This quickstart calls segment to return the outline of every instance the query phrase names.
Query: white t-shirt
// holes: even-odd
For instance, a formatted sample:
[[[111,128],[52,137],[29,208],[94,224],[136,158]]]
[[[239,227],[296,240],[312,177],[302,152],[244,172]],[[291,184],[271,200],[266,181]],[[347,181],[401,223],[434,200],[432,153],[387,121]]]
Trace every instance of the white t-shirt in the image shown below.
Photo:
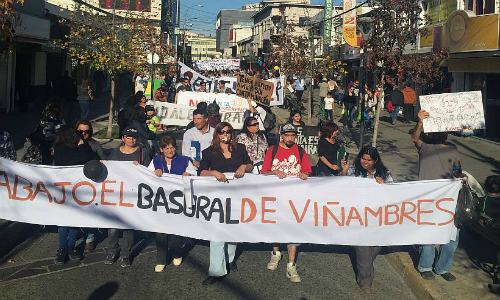
[[[325,106],[325,110],[332,110],[333,108],[334,98],[330,98],[326,97],[325,99],[324,97]]]

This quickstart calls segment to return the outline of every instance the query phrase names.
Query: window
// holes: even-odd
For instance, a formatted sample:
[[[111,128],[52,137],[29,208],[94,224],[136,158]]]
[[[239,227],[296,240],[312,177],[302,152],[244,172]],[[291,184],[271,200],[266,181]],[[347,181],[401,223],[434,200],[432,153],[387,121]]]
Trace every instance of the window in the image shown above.
[[[495,0],[467,0],[467,5],[466,9],[473,11],[476,15],[480,15],[491,14],[495,13]]]

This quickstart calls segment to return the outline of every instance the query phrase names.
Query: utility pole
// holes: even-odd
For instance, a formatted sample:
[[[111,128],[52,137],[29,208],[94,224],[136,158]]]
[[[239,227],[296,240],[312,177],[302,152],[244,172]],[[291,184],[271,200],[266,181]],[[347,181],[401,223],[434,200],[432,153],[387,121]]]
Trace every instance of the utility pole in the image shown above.
[[[308,125],[310,126],[312,123],[312,110],[313,106],[314,86],[314,66],[315,57],[314,36],[314,32],[313,27],[311,27],[310,32],[311,55],[311,67],[310,65],[311,71],[310,94],[310,97],[309,97],[307,109],[308,109]]]
[[[363,146],[364,138],[364,119],[365,103],[364,94],[361,92],[365,90],[364,89],[366,80],[366,52],[362,48],[362,52],[360,56],[360,78],[359,80],[361,85],[359,95],[361,99],[360,108],[360,142],[359,146],[360,150]]]

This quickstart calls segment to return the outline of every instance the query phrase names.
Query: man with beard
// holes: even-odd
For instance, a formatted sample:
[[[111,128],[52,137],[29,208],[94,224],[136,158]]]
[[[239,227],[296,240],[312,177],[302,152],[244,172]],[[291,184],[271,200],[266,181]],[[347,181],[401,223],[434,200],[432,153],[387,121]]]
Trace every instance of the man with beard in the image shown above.
[[[202,151],[209,147],[211,145],[214,131],[214,129],[208,125],[208,116],[206,110],[196,109],[193,113],[193,119],[194,127],[186,131],[183,136],[182,150],[182,154],[193,159],[193,165],[198,168],[200,162],[202,158]]]
[[[271,146],[266,153],[261,173],[268,175],[275,175],[282,179],[288,176],[293,176],[298,177],[303,180],[306,180],[312,171],[308,156],[302,147],[298,146],[295,142],[298,131],[293,124],[288,123],[281,126],[280,133],[282,141],[277,145]],[[301,282],[300,276],[298,275],[295,263],[296,255],[296,249],[299,244],[287,244],[288,254],[288,261],[286,275],[292,282]],[[276,270],[279,262],[282,256],[279,250],[279,245],[274,244],[271,259],[267,266],[268,270]]]

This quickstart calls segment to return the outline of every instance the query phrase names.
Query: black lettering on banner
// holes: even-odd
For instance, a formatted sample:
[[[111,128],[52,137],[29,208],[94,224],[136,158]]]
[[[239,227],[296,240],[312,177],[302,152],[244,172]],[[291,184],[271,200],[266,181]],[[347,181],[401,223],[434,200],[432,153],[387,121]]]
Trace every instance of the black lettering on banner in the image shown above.
[[[197,200],[196,214],[196,218],[200,219],[199,218],[199,214],[201,213],[204,216],[205,220],[209,221],[209,218],[207,212],[204,210],[209,207],[210,203],[210,199],[208,197],[204,196],[199,196]],[[200,203],[203,201],[207,202],[203,205]]]
[[[154,195],[154,193],[151,187],[144,183],[140,183],[138,187],[138,196],[137,207],[141,208],[142,209],[150,209],[152,206],[152,198]],[[143,190],[148,190],[146,191],[150,193],[149,194],[143,197]],[[143,200],[147,200],[147,204],[143,204]]]
[[[231,211],[232,213],[231,206],[231,198],[227,198],[226,201],[226,224],[238,224],[239,222],[239,220],[238,219],[234,220],[231,219]]]
[[[208,215],[208,217],[207,221],[210,221],[212,217],[213,213],[219,213],[219,223],[224,223],[224,212],[222,204],[222,201],[218,198],[214,198],[211,205]],[[216,206],[217,204],[217,208]]]
[[[194,204],[192,205],[188,205],[187,202],[186,198],[184,196],[184,215],[187,217],[193,217],[195,214],[196,210],[197,196],[195,195],[191,196],[193,197]],[[188,208],[192,209],[190,213],[188,213]]]
[[[310,155],[317,155],[317,148],[320,138],[318,134],[318,129],[314,126],[298,126],[298,132],[296,140],[296,143],[300,146]]]
[[[175,214],[181,214],[183,211],[183,205],[178,201],[174,198],[184,198],[184,196],[183,192],[179,190],[176,190],[169,194],[169,200],[171,203],[172,204],[178,207],[177,209],[173,208],[170,209],[170,213]]]
[[[157,211],[157,207],[160,206],[164,206],[165,208],[166,213],[170,213],[170,212],[167,200],[165,194],[164,189],[161,187],[159,187],[156,194],[154,201],[153,207],[153,211]]]

